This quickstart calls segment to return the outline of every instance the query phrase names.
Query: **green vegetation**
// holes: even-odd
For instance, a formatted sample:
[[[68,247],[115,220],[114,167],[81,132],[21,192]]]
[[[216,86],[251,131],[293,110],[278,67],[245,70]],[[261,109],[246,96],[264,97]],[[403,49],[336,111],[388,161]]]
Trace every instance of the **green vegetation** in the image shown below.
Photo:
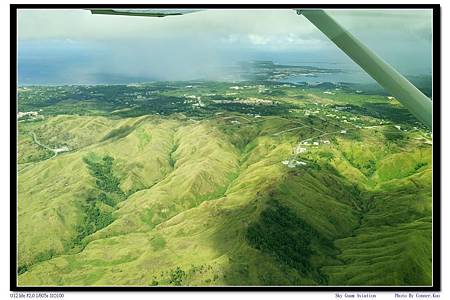
[[[88,199],[86,204],[82,205],[81,211],[85,213],[80,223],[76,228],[77,233],[78,233],[68,246],[70,248],[77,246],[85,246],[84,238],[97,231],[105,227],[113,222],[113,218],[111,212],[106,211],[100,207],[95,199]]]
[[[84,247],[86,243],[85,238],[90,235],[112,223],[114,220],[112,213],[116,204],[125,199],[125,195],[119,187],[120,181],[113,173],[113,166],[114,158],[108,155],[102,157],[98,157],[92,154],[82,158],[88,168],[91,175],[95,180],[96,185],[100,192],[99,194],[93,194],[87,198],[86,203],[81,204],[82,219],[75,228],[77,233],[70,243],[65,248]]]
[[[406,137],[405,136],[402,131],[386,131],[388,130],[384,131],[384,135],[386,140],[390,142],[397,142],[402,140]]]
[[[100,159],[96,159],[92,154],[91,157],[86,157],[83,159],[89,169],[91,175],[95,178],[95,182],[98,188],[103,191],[101,199],[106,199],[104,200],[110,202],[112,201],[110,199],[106,200],[108,198],[105,194],[115,194],[119,196],[123,196],[124,194],[119,187],[120,181],[113,173],[113,164],[114,158],[108,155],[105,156]],[[115,207],[115,203],[111,205],[110,203],[105,203]]]
[[[171,271],[169,283],[174,285],[177,286],[181,286],[186,275],[186,273],[179,267],[175,268],[177,269]]]
[[[159,250],[163,249],[165,247],[166,243],[165,239],[161,236],[157,236],[151,240],[151,244],[152,246],[156,251]]]
[[[313,270],[310,261],[311,256],[314,251],[311,247],[312,239],[318,239],[323,243],[327,244],[332,247],[332,244],[318,232],[303,220],[293,213],[288,208],[281,206],[277,201],[272,201],[269,207],[262,212],[258,223],[252,224],[248,227],[246,238],[252,246],[274,257],[281,263],[294,268],[304,275],[310,274]],[[326,283],[326,279],[322,277],[317,281],[320,283]]]
[[[351,86],[283,84],[265,79],[280,76],[290,70],[289,66],[266,63],[248,68],[266,69],[263,79],[235,83],[215,82],[155,82],[146,84],[103,86],[19,87],[19,111],[38,112],[38,116],[19,119],[18,160],[18,285],[94,286],[117,285],[146,286],[271,285],[431,285],[432,167],[431,133],[417,122],[393,99],[371,93],[355,93]],[[322,72],[297,67],[293,72]],[[54,152],[48,149],[67,149]]]

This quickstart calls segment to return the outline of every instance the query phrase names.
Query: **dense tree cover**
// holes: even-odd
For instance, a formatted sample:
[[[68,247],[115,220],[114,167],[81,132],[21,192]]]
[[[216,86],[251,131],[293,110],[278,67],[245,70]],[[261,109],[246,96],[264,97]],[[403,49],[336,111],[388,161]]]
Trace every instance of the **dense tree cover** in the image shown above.
[[[261,115],[266,116],[273,115],[277,115],[281,116],[289,114],[289,110],[291,106],[285,104],[265,105],[254,105],[236,102],[237,103],[215,103],[208,106],[210,108],[214,109],[218,111],[224,111],[237,112],[246,114],[248,113]]]
[[[18,275],[25,273],[27,270],[28,272],[28,267],[26,265],[22,265],[18,267],[17,270]]]
[[[201,115],[201,109],[195,108],[190,104],[185,102],[185,98],[183,97],[169,96],[161,95],[157,95],[150,98],[145,99],[145,101],[136,102],[133,106],[129,107],[130,109],[125,110],[117,113],[118,116],[125,117],[134,117],[143,115],[152,114],[168,115],[176,113],[183,113],[194,116]]]
[[[364,170],[365,170],[365,175],[367,176],[371,176],[376,170],[376,161],[372,159],[368,160],[363,166]]]
[[[44,261],[48,260],[56,256],[56,251],[52,249],[46,251],[44,251],[37,254],[33,262],[29,264],[18,265],[17,272],[19,275],[24,273],[28,271],[30,266],[33,264]]]
[[[214,268],[208,264],[197,265],[191,264],[189,268],[184,269],[180,266],[176,266],[176,268],[164,270],[158,274],[152,273],[152,277],[149,283],[150,286],[157,286],[159,285],[164,286],[168,285],[179,286],[187,286],[189,281],[194,277],[207,275],[208,276],[213,276],[210,278],[203,279],[203,284],[207,285],[214,281],[217,281],[220,277],[220,275],[214,272]]]
[[[86,203],[82,205],[82,210],[84,213],[83,219],[77,227],[77,234],[69,246],[71,248],[76,245],[83,246],[84,244],[83,239],[87,236],[103,228],[112,223],[114,219],[111,212],[108,212],[98,206],[99,201],[93,198],[89,198]]]
[[[416,171],[425,166],[427,166],[427,163],[425,162],[418,162],[415,167],[414,170],[415,171]]]
[[[169,283],[174,285],[177,286],[181,286],[186,276],[186,273],[178,266],[175,268],[177,269],[171,270],[170,275]]]
[[[276,201],[271,199],[269,207],[263,210],[258,221],[250,225],[247,230],[246,238],[250,245],[259,250],[276,258],[279,263],[294,268],[302,274],[308,274],[314,272],[313,267],[310,262],[310,258],[314,251],[311,247],[311,244],[314,239],[324,240],[326,242],[319,232],[318,232],[302,219],[296,215],[288,208]]]
[[[102,159],[98,161],[89,159],[85,157],[83,160],[86,164],[89,170],[91,175],[95,178],[95,183],[99,189],[106,193],[114,193],[119,195],[123,194],[119,186],[120,182],[119,178],[116,177],[113,172],[113,164],[114,158],[106,154]]]
[[[361,106],[346,103],[345,105],[333,105],[333,107],[353,114],[367,116],[379,119],[387,120],[395,123],[412,124],[416,124],[417,122],[416,118],[411,114],[409,112],[406,108],[397,106],[387,103],[372,103],[368,102],[370,103],[365,103]]]
[[[117,203],[125,198],[125,193],[119,188],[120,180],[113,174],[113,166],[114,158],[108,155],[104,155],[101,159],[96,159],[85,157],[83,159],[87,166],[91,174],[95,179],[96,186],[101,192],[87,199],[85,203],[81,205],[83,216],[82,220],[76,228],[77,234],[73,240],[69,243],[68,247],[72,248],[76,245],[83,246],[83,239],[87,236],[107,226],[113,222],[112,210],[107,210],[99,204],[102,203],[114,208]]]
[[[237,97],[225,96],[231,83],[216,83],[206,82],[200,83],[193,88],[186,87],[190,83],[158,82],[139,86],[122,85],[72,86],[44,87],[31,87],[19,89],[19,111],[37,111],[44,115],[67,114],[94,115],[102,115],[122,117],[134,117],[151,114],[168,115],[176,113],[182,113],[191,117],[206,117],[219,111],[229,111],[247,113],[256,113],[262,115],[268,115],[286,113],[288,108],[284,105],[248,105],[236,103],[224,104],[211,103],[212,100],[228,100],[233,101]],[[264,84],[270,87],[263,96],[282,96],[286,93],[271,86],[277,83],[269,82],[250,82],[247,84]],[[206,105],[197,105],[197,101],[185,96],[192,95],[202,95],[202,100]],[[257,96],[251,92],[247,95]]]
[[[387,130],[383,131],[383,134],[386,140],[390,142],[397,142],[402,140],[405,139],[405,135],[401,131],[397,131],[395,128],[396,131],[389,131]]]

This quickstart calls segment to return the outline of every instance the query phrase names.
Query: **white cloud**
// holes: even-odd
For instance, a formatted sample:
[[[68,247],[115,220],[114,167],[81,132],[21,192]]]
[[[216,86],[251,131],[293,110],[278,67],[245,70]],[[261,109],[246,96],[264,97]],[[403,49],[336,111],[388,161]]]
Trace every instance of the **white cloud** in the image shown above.
[[[251,43],[255,45],[266,45],[270,43],[271,42],[271,38],[267,36],[264,36],[256,34],[249,34],[248,37]]]
[[[254,59],[256,53],[263,54],[264,59],[277,59],[288,53],[293,60],[299,59],[304,60],[313,53],[314,59],[343,60],[344,56],[326,37],[305,18],[288,9],[280,10],[260,10],[211,10],[180,16],[160,18],[96,15],[84,10],[20,10],[18,16],[19,50],[24,41],[40,41],[32,47],[48,48],[52,41],[63,41],[72,53],[78,53],[95,58],[89,66],[92,72],[128,72],[133,74],[148,74],[163,73],[169,77],[179,74],[182,67],[188,78],[190,73],[200,73],[237,60]],[[429,12],[419,11],[340,11],[330,11],[333,17],[394,66],[411,65],[411,61],[431,67],[431,16]],[[37,59],[46,55],[45,49],[36,50],[28,48],[27,54]]]

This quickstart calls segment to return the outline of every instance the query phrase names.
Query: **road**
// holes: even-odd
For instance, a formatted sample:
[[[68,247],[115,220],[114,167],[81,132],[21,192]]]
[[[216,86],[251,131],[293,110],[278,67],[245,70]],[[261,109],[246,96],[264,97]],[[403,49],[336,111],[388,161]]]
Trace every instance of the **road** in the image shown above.
[[[277,136],[286,132],[292,131],[298,129],[304,128],[306,126],[300,126],[298,127],[297,127],[285,130],[272,134],[273,136]]]
[[[59,152],[59,151],[56,150],[51,148],[50,147],[39,142],[34,132],[32,132],[33,141],[38,145],[48,150],[53,152],[53,156],[50,157],[46,159],[35,162],[42,162],[53,158],[56,157]],[[27,169],[35,164],[36,163],[31,163],[19,171],[17,172],[20,173]]]
[[[38,141],[34,132],[32,132],[33,140],[35,143],[44,148],[48,150],[53,152],[55,154],[51,157],[44,160],[47,160],[53,158],[56,156],[57,156],[58,152],[59,151],[55,151],[57,150],[51,148],[46,145],[43,144]]]

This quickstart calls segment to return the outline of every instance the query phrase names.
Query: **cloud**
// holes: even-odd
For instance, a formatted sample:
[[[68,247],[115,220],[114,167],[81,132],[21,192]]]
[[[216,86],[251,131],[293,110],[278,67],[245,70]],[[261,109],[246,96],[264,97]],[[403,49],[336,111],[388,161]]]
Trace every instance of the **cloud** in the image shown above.
[[[276,61],[322,60],[342,62],[350,62],[327,38],[304,17],[289,9],[277,10],[226,10],[214,9],[181,16],[158,18],[98,15],[92,15],[88,10],[19,10],[18,19],[19,57],[26,63],[44,61],[48,64],[60,64],[66,74],[72,72],[78,74],[112,73],[133,76],[149,76],[161,79],[185,79],[206,76],[212,79],[221,77],[220,70],[225,66],[241,60],[254,59],[270,59]],[[431,15],[429,11],[390,11],[340,10],[329,12],[335,19],[380,55],[402,71],[431,70]]]
[[[252,34],[248,35],[248,38],[252,44],[257,45],[267,45],[271,40],[271,38],[270,37],[256,34]]]

